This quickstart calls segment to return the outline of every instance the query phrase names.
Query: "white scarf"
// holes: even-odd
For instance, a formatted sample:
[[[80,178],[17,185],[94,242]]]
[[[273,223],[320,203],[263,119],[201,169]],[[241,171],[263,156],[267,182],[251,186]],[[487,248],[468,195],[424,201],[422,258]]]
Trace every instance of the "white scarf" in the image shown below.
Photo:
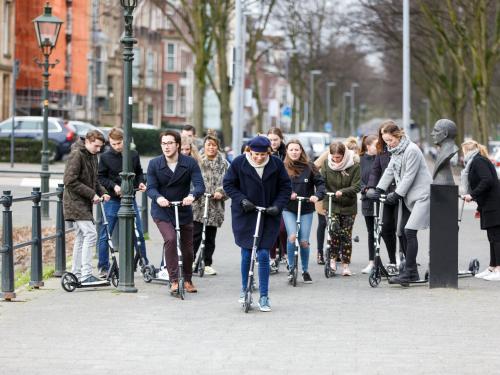
[[[328,166],[334,171],[340,171],[340,172],[345,175],[349,175],[344,171],[354,165],[354,155],[355,155],[354,151],[347,149],[346,150],[343,158],[340,163],[335,163],[333,160],[331,153],[328,157]]]
[[[460,186],[462,195],[463,194],[470,194],[470,187],[468,179],[469,172],[471,167],[471,162],[474,157],[479,153],[479,150],[472,150],[465,154],[464,158],[464,162],[465,168],[462,170],[461,175],[461,184]]]
[[[246,158],[249,163],[255,170],[261,179],[262,179],[264,168],[268,163],[269,162],[270,156],[268,156],[266,160],[261,164],[257,164],[252,160],[250,152],[246,152]]]

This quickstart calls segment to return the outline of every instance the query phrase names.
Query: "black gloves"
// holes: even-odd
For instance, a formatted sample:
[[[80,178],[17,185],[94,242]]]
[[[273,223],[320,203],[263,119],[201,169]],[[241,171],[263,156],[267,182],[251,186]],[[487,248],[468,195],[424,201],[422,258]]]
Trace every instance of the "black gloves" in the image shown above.
[[[398,203],[399,199],[403,198],[398,194],[396,192],[392,192],[388,194],[386,198],[386,202],[385,203],[390,205],[394,205]]]
[[[366,198],[373,200],[377,200],[379,199],[381,194],[384,192],[382,189],[376,188],[377,189],[370,188],[366,193]]]
[[[257,208],[256,207],[252,202],[247,199],[243,199],[241,202],[241,206],[244,212],[248,213],[253,211]]]
[[[280,211],[278,207],[274,206],[271,206],[266,209],[266,213],[271,216],[278,216],[280,213]]]

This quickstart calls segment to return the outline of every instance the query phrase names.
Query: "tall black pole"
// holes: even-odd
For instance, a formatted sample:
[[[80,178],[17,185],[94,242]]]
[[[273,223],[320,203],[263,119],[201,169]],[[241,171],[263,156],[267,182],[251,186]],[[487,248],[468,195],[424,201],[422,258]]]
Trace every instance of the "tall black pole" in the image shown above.
[[[43,128],[41,162],[41,171],[40,175],[41,181],[41,194],[49,192],[49,181],[50,177],[49,168],[48,134],[48,107],[49,101],[48,97],[49,79],[50,75],[49,70],[50,65],[49,62],[49,54],[45,53],[44,55],[43,70],[43,104],[42,108],[43,114]],[[49,218],[49,202],[42,200],[41,205],[42,218]]]
[[[132,88],[132,77],[133,45],[138,42],[133,36],[133,30],[132,23],[134,6],[128,6],[124,5],[125,33],[121,41],[123,45],[124,75],[123,119],[124,143],[124,148],[122,153],[123,161],[123,168],[120,174],[122,183],[121,187],[122,191],[122,195],[120,208],[118,212],[119,222],[119,267],[120,273],[118,289],[123,292],[137,292],[134,282],[133,224],[135,213],[133,207],[133,180],[135,175],[131,169],[131,155],[130,151],[132,120],[132,107],[133,103]]]

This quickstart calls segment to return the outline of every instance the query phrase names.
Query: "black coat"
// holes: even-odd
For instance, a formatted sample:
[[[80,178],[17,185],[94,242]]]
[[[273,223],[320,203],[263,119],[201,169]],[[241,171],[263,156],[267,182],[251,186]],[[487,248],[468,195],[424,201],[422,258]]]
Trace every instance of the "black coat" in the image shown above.
[[[264,169],[262,179],[247,160],[245,153],[234,159],[225,176],[223,182],[224,191],[231,199],[232,227],[236,244],[243,248],[251,248],[253,241],[257,216],[257,212],[245,213],[241,206],[241,201],[246,198],[257,206],[265,207],[276,206],[282,211],[287,204],[292,191],[290,180],[282,161],[277,157],[271,156]],[[279,232],[281,216],[270,216],[264,214],[262,218],[258,248],[269,249],[274,245]]]
[[[369,188],[375,188],[388,165],[390,161],[391,156],[386,147],[384,147],[384,151],[380,154],[377,154],[374,161],[373,160],[372,169],[366,186]],[[385,193],[389,193],[395,191],[396,187],[394,180]]]
[[[122,171],[122,164],[123,162],[122,153],[116,152],[111,148],[100,156],[98,170],[98,178],[101,185],[105,187],[112,199],[120,199],[120,197],[116,195],[114,188],[116,185],[121,186],[122,183],[120,175]],[[133,185],[134,189],[137,189],[140,183],[145,183],[143,171],[137,151],[131,150],[132,167],[135,174]]]
[[[158,220],[175,223],[174,207],[160,207],[157,203],[158,197],[163,197],[170,201],[181,201],[191,193],[196,199],[203,195],[205,191],[205,187],[200,168],[194,159],[179,153],[177,165],[174,172],[169,168],[164,155],[160,155],[149,162],[147,174],[147,195],[152,199],[151,208],[151,215],[154,220]],[[192,210],[191,206],[181,206],[179,209],[179,219],[180,225],[191,223],[193,220]],[[191,184],[193,188],[191,191]]]
[[[373,204],[373,200],[366,198],[366,192],[369,187],[368,183],[373,169],[373,165],[375,160],[378,155],[371,155],[365,154],[360,157],[361,179],[361,192],[362,208],[362,212],[363,216],[374,216]]]
[[[323,199],[326,193],[324,180],[319,171],[314,172],[312,163],[308,167],[304,168],[300,175],[294,177],[290,177],[292,185],[292,191],[299,196],[305,197],[309,197],[313,195],[317,196],[319,200]],[[304,202],[302,204],[301,214],[307,214],[315,211],[314,203]],[[290,200],[286,208],[287,211],[297,213],[298,203],[296,200]]]
[[[478,210],[480,213],[481,229],[486,229],[491,227],[500,226],[500,183],[497,176],[495,168],[489,159],[479,154],[472,159],[468,176],[468,180],[470,187],[471,195],[478,205]]]

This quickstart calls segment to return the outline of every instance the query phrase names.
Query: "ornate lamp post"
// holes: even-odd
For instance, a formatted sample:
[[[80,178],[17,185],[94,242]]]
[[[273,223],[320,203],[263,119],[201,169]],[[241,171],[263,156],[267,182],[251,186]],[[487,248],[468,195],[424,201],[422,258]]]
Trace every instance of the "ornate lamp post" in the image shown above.
[[[53,68],[60,62],[57,60],[53,63],[49,63],[49,57],[57,42],[61,26],[63,22],[58,18],[52,15],[52,9],[47,1],[44,9],[44,13],[33,20],[38,44],[44,56],[44,61],[42,62],[35,58],[35,62],[38,66],[43,67],[43,132],[42,145],[41,168],[40,179],[41,177],[41,193],[49,192],[49,177],[50,179],[49,166],[48,135],[48,106],[49,102],[48,98],[49,76],[49,68]],[[42,200],[41,205],[42,217],[49,218],[49,206],[47,201]]]
[[[133,181],[135,174],[132,172],[130,146],[131,140],[133,96],[132,95],[132,77],[133,45],[138,42],[133,36],[133,12],[137,4],[137,0],[121,0],[121,4],[124,10],[125,28],[124,35],[121,40],[124,48],[123,54],[124,66],[123,128],[124,134],[124,148],[122,153],[123,161],[122,173],[120,174],[122,183],[121,187],[122,191],[122,196],[120,208],[118,212],[119,222],[119,239],[120,247],[119,262],[120,276],[118,290],[125,292],[138,292],[134,285],[134,277],[133,264],[134,260],[133,247],[133,222],[135,215],[133,207]]]

